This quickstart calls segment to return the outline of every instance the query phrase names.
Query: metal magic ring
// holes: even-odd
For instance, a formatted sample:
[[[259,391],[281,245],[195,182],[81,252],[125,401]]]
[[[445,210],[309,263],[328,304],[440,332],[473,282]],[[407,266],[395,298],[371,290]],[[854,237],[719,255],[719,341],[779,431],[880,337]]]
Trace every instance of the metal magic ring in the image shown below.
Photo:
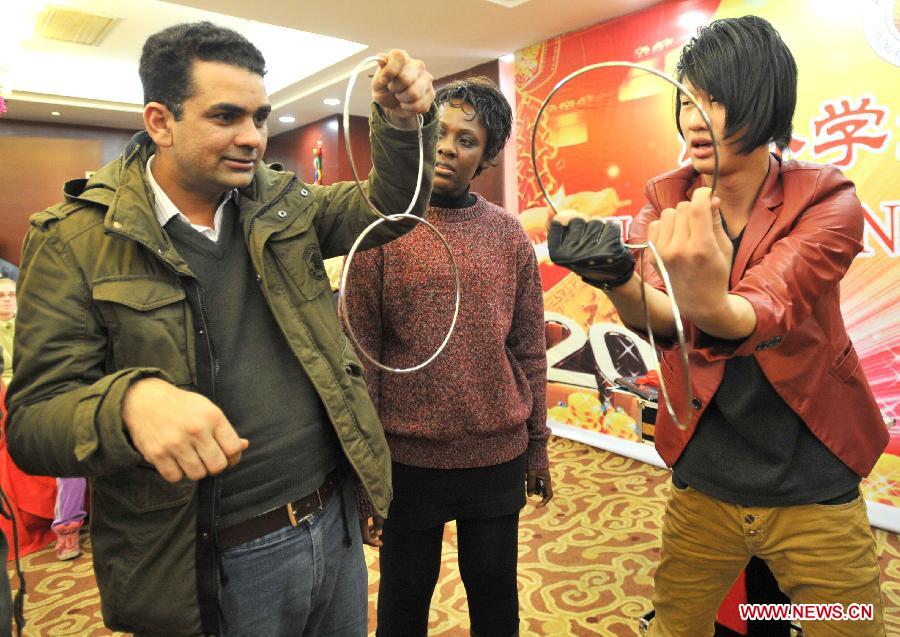
[[[683,420],[679,418],[675,411],[662,373],[659,373],[660,388],[668,414],[680,429],[686,429],[691,421],[692,391],[687,344],[680,312],[667,269],[655,245],[649,240],[643,243],[633,244],[624,243],[625,248],[640,250],[641,297],[644,311],[646,327],[651,347],[656,357],[655,339],[650,320],[650,313],[647,303],[643,272],[644,263],[643,252],[647,248],[653,253],[656,264],[669,298],[684,372],[683,379],[686,393],[684,413],[688,416]],[[711,195],[716,191],[719,175],[719,159],[718,140],[711,121],[698,99],[690,92],[684,84],[657,69],[630,62],[620,61],[612,61],[588,65],[570,74],[558,82],[544,100],[535,118],[531,141],[531,158],[536,180],[546,201],[555,214],[560,213],[546,189],[540,174],[535,149],[539,122],[546,108],[555,94],[567,83],[578,76],[597,69],[626,67],[647,72],[669,82],[694,105],[707,127],[712,143],[714,158],[714,166],[711,188]],[[657,358],[657,368],[661,364]]]
[[[416,187],[412,198],[405,212],[394,214],[385,214],[372,202],[359,177],[353,157],[349,135],[350,101],[355,81],[360,72],[366,67],[384,61],[380,56],[370,56],[361,61],[351,73],[345,97],[343,116],[345,147],[353,178],[362,197],[372,212],[379,217],[363,230],[356,239],[346,257],[342,271],[339,289],[339,312],[347,332],[358,352],[372,364],[383,371],[400,374],[415,372],[427,366],[440,354],[449,342],[458,319],[461,302],[461,283],[457,263],[449,243],[433,224],[424,218],[411,214],[421,191],[424,168],[423,115],[417,114],[419,154],[419,163]],[[448,253],[456,284],[455,305],[450,328],[438,348],[426,360],[407,368],[396,368],[386,365],[374,358],[361,344],[352,328],[346,301],[348,275],[352,261],[360,245],[367,235],[379,225],[386,222],[399,222],[407,219],[419,223],[425,224],[439,239]]]

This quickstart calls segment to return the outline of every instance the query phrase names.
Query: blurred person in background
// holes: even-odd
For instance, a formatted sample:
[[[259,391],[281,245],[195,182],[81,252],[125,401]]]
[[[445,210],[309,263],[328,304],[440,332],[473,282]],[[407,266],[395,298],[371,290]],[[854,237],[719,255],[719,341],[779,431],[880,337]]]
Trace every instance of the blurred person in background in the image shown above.
[[[2,349],[2,357],[3,371],[0,375],[0,382],[7,386],[11,380],[13,372],[13,348],[15,332],[15,318],[17,310],[17,303],[16,282],[9,278],[0,278],[0,349]]]

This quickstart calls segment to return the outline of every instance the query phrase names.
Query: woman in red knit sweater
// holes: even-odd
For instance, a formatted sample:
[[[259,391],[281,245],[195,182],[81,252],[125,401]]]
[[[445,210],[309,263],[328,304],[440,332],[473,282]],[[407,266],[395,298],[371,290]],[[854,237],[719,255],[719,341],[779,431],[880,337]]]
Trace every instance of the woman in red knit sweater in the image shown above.
[[[506,637],[519,634],[516,571],[518,515],[527,494],[543,497],[537,506],[544,506],[553,497],[547,452],[546,399],[546,360],[542,288],[534,251],[517,218],[469,190],[471,180],[492,163],[510,136],[512,115],[508,102],[488,78],[469,78],[444,87],[437,92],[440,120],[433,192],[427,216],[451,244],[461,278],[461,303],[458,323],[444,352],[422,371],[400,375],[385,373],[367,364],[366,378],[383,423],[392,454],[394,497],[387,521],[373,516],[362,501],[363,535],[367,543],[380,547],[380,577],[377,634],[382,637],[427,635],[429,603],[439,574],[444,523],[457,520],[460,572],[467,594],[473,636]],[[434,233],[422,226],[389,244],[360,254],[352,266],[347,298],[350,320],[363,346],[379,360],[394,368],[414,366],[436,350],[451,322],[456,286],[446,250]]]

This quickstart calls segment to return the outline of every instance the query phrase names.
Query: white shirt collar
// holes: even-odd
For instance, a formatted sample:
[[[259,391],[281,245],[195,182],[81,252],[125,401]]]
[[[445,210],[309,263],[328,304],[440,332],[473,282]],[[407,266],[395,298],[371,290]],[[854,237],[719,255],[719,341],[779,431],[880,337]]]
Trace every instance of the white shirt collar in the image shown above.
[[[216,242],[220,231],[224,207],[228,201],[232,199],[237,200],[238,191],[234,188],[225,194],[214,215],[214,227],[209,227],[192,223],[177,207],[159,185],[153,176],[151,167],[155,154],[148,159],[146,167],[147,178],[154,196],[154,213],[161,226],[165,226],[173,217],[179,216],[188,223],[191,227],[210,240]]]

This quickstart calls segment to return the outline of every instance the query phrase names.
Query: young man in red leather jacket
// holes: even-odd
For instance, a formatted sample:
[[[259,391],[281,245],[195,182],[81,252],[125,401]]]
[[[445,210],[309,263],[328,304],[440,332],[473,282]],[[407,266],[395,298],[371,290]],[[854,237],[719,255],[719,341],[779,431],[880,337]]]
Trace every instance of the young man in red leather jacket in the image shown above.
[[[719,141],[720,169],[715,195],[710,192],[714,163],[711,132],[689,98],[678,95],[676,123],[689,151],[691,164],[652,179],[645,190],[649,204],[635,218],[629,242],[653,241],[666,265],[686,328],[691,384],[687,389],[668,296],[654,267],[643,280],[634,272],[634,255],[623,246],[617,226],[561,214],[550,224],[550,259],[581,274],[585,281],[606,291],[626,325],[646,329],[640,287],[646,291],[652,329],[663,343],[662,373],[683,429],[661,408],[657,419],[656,446],[673,472],[673,487],[663,524],[661,561],[655,576],[653,636],[703,637],[713,635],[715,614],[729,588],[752,555],[764,560],[793,604],[869,604],[875,618],[867,621],[803,621],[805,635],[885,635],[876,548],[858,486],[884,449],[889,436],[840,315],[840,282],[862,245],[863,212],[852,183],[835,167],[781,159],[769,153],[770,144],[787,147],[796,99],[797,68],[792,55],[771,24],[755,16],[713,21],[684,47],[676,75],[702,102]]]

